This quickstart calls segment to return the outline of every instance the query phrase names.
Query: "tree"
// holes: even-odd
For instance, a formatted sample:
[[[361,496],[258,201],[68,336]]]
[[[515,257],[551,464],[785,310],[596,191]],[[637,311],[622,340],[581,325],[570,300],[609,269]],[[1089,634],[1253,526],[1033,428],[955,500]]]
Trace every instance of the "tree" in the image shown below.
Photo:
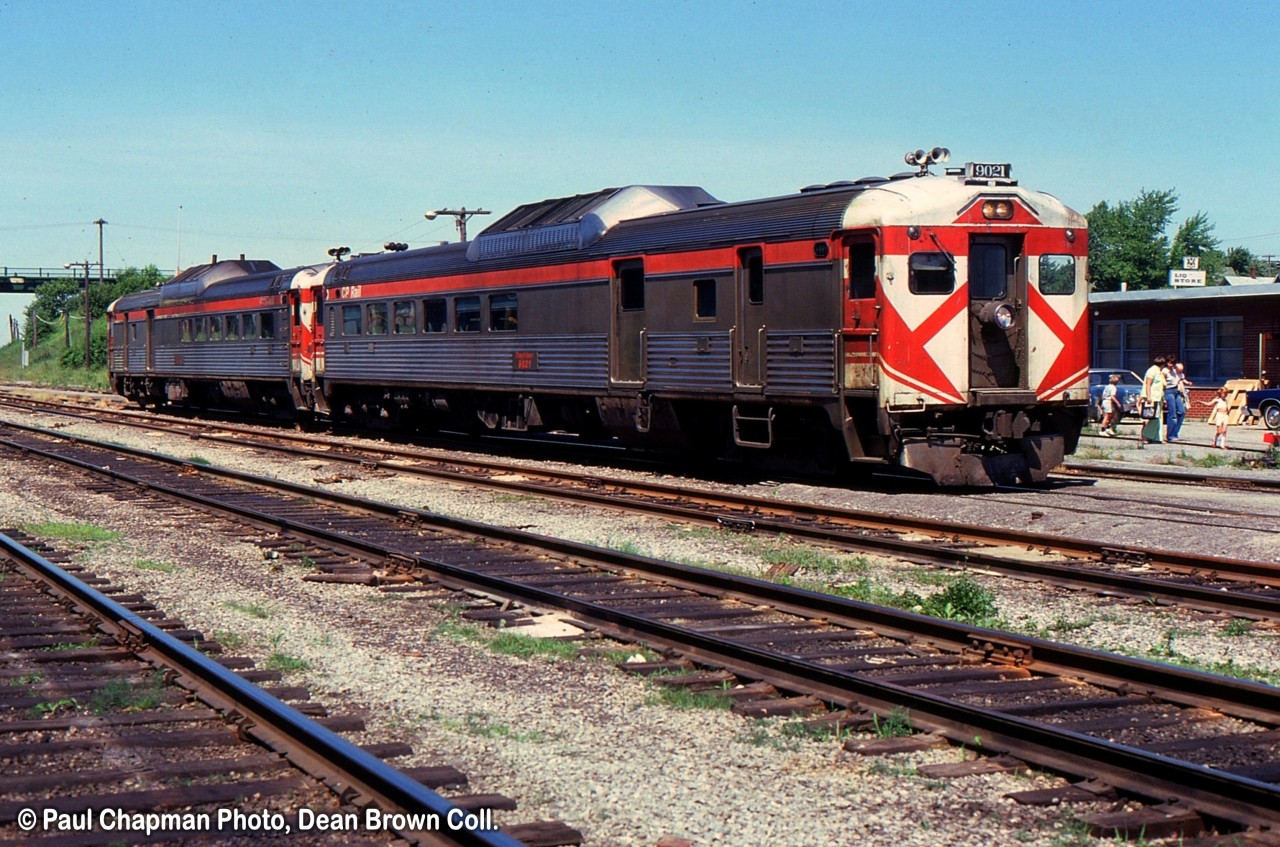
[[[1248,248],[1236,246],[1228,249],[1225,255],[1226,263],[1234,275],[1248,275],[1251,269],[1259,267],[1259,262]]]
[[[82,278],[57,280],[43,284],[36,290],[34,299],[25,311],[27,331],[31,332],[33,322],[39,321],[38,337],[47,337],[61,326],[66,314],[77,316],[81,327],[79,334],[83,335],[84,288]],[[105,313],[108,305],[120,296],[153,287],[165,281],[164,275],[153,264],[141,269],[131,267],[119,272],[114,282],[98,286],[91,275],[89,288],[90,312],[103,326],[101,330],[91,332],[91,363],[98,365],[104,364],[106,359]],[[72,344],[66,354],[69,365],[74,365],[76,361],[83,363],[83,347]]]
[[[1180,226],[1175,234],[1170,250],[1169,268],[1182,268],[1184,256],[1196,256],[1200,258],[1199,269],[1205,272],[1208,284],[1217,284],[1228,269],[1227,257],[1218,249],[1220,242],[1213,234],[1214,225],[1210,223],[1206,214],[1202,212],[1198,212]]]
[[[1177,207],[1177,196],[1173,190],[1151,191],[1144,189],[1135,200],[1122,202],[1113,208],[1104,201],[1094,206],[1086,216],[1089,226],[1089,263],[1093,288],[1099,291],[1118,291],[1124,283],[1130,289],[1146,289],[1162,287],[1166,284],[1169,265],[1169,242],[1164,233]]]

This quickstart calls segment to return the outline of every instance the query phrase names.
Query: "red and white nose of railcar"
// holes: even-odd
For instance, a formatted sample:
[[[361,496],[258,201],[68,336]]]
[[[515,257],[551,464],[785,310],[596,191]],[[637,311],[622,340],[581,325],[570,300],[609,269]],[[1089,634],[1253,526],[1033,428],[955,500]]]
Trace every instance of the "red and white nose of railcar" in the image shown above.
[[[890,411],[909,413],[935,407],[1017,407],[1049,402],[1084,401],[1087,396],[1088,341],[1085,220],[1052,196],[1018,187],[1007,164],[970,163],[941,177],[928,174],[924,164],[920,179],[896,180],[862,195],[851,204],[845,220],[849,229],[875,227],[882,238],[880,277],[880,401]]]

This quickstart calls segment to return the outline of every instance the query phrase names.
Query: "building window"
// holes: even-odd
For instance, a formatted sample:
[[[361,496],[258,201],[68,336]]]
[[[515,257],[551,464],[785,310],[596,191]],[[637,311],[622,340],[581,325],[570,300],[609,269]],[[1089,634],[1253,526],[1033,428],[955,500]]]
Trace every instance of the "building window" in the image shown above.
[[[434,298],[423,301],[424,321],[424,332],[429,333],[443,333],[447,331],[448,322],[447,313],[447,301],[443,298]]]
[[[920,252],[911,254],[909,267],[910,271],[909,291],[914,294],[949,294],[954,290],[955,280],[955,267],[949,256],[941,252]]]
[[[1149,321],[1126,321],[1102,320],[1094,322],[1094,337],[1093,366],[1113,370],[1128,370],[1142,375],[1150,364],[1149,343]]]
[[[717,313],[716,292],[716,284],[714,279],[700,279],[694,281],[695,318],[706,320],[714,319]]]
[[[1181,321],[1181,342],[1182,360],[1186,367],[1187,375],[1192,381],[1207,385],[1217,384],[1241,377],[1243,372],[1243,321],[1241,317],[1220,317],[1216,318],[1186,318]]]
[[[518,327],[518,312],[517,295],[513,293],[490,295],[490,331],[497,332],[515,332]]]
[[[463,296],[455,298],[455,331],[462,333],[468,333],[479,332],[481,327],[481,317],[480,298],[476,296]]]

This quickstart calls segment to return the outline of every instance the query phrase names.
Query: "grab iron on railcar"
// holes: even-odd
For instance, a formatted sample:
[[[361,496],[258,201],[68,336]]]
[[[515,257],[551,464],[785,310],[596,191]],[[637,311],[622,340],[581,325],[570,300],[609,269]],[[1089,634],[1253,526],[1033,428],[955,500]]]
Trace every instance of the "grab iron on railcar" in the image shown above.
[[[907,154],[907,173],[811,187],[780,197],[725,204],[698,187],[633,185],[527,204],[500,218],[470,242],[375,254],[290,270],[256,262],[210,262],[153,291],[125,297],[111,306],[111,378],[115,390],[145,405],[233,403],[278,411],[412,427],[512,433],[559,432],[808,470],[831,470],[852,463],[890,464],[922,474],[948,486],[1040,481],[1076,446],[1089,398],[1085,219],[1049,195],[1019,187],[1009,163],[973,163],[932,174],[950,155],[938,148]]]

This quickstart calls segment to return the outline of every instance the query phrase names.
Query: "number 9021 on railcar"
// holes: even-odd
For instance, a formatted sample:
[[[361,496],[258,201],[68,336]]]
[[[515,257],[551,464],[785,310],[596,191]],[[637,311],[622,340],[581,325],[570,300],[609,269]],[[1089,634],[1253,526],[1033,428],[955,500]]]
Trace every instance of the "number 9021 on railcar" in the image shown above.
[[[1084,218],[1050,195],[1020,187],[1007,163],[972,163],[933,174],[948,154],[938,148],[907,154],[916,171],[812,187],[781,197],[726,203],[695,187],[632,185],[519,206],[467,242],[362,256],[285,271],[266,261],[215,262],[187,270],[160,288],[122,298],[111,306],[111,377],[114,390],[145,405],[227,405],[413,427],[513,433],[559,432],[810,470],[864,463],[893,465],[953,486],[1041,481],[1076,446],[1088,402],[1087,233]]]

